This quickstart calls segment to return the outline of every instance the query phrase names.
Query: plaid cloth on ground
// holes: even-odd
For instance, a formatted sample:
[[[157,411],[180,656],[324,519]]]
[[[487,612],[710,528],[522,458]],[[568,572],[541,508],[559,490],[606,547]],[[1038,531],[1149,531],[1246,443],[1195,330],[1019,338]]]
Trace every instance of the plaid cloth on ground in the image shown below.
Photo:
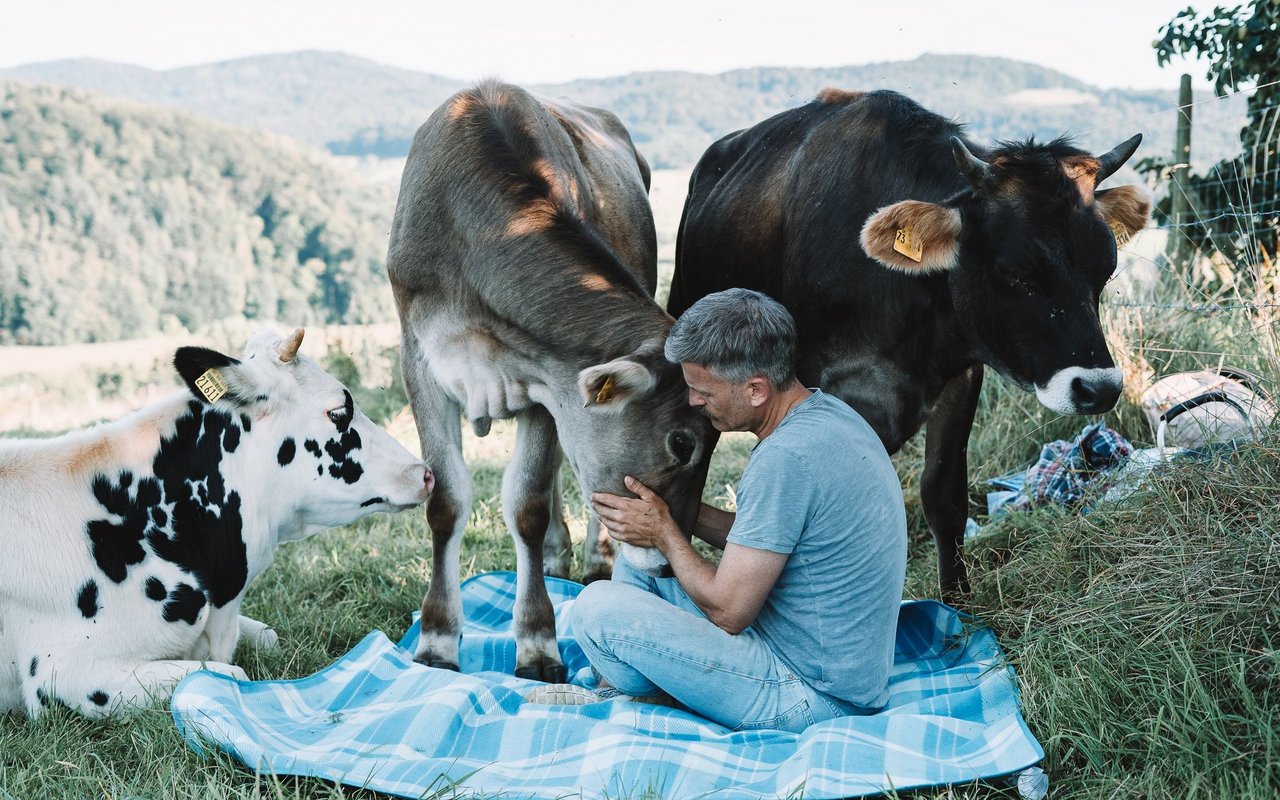
[[[420,797],[449,786],[513,798],[838,798],[1010,775],[1038,762],[1044,754],[1021,718],[1013,677],[990,630],[966,626],[955,610],[934,601],[906,602],[901,609],[889,707],[874,716],[842,718],[814,725],[800,734],[775,731],[735,732],[684,711],[619,700],[566,708],[524,702],[521,693],[538,684],[513,677],[515,646],[510,632],[516,575],[503,572],[480,575],[463,582],[464,626],[461,674],[420,666],[411,660],[418,627],[414,625],[397,646],[376,630],[329,668],[296,681],[240,682],[202,670],[187,677],[174,692],[171,712],[192,749],[220,748],[254,770],[281,775],[306,775],[408,797]],[[582,586],[548,577],[565,665],[581,679],[590,670],[566,623],[567,613]]]
[[[989,480],[989,484],[999,487],[1004,491],[988,493],[988,515],[993,516],[1008,510],[1033,505],[1058,504],[1068,506],[1080,503],[1088,490],[1100,494],[1108,487],[1117,470],[1134,451],[1132,445],[1120,434],[1100,421],[1086,426],[1074,440],[1058,440],[1045,444],[1037,461],[1029,469]]]

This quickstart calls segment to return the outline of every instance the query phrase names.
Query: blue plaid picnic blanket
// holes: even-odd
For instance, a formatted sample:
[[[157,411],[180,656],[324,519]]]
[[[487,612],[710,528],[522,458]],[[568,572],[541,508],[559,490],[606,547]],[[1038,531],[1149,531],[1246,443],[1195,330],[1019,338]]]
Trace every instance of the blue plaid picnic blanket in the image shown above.
[[[461,792],[496,793],[505,798],[838,798],[1011,775],[1042,760],[1043,751],[1022,720],[1014,677],[989,629],[969,625],[956,611],[935,601],[907,602],[901,608],[889,706],[878,715],[827,720],[797,734],[779,731],[734,731],[681,710],[617,700],[570,708],[525,702],[521,695],[537,683],[514,677],[515,646],[511,631],[515,573],[497,572],[475,576],[461,585],[465,617],[460,674],[413,663],[417,624],[396,644],[376,630],[331,666],[300,680],[243,682],[205,671],[193,673],[176,688],[170,707],[182,735],[197,753],[211,747],[225,751],[253,770],[276,775],[305,775],[415,799],[449,787]],[[581,585],[548,577],[565,666],[580,679],[590,670],[569,626],[569,612]]]

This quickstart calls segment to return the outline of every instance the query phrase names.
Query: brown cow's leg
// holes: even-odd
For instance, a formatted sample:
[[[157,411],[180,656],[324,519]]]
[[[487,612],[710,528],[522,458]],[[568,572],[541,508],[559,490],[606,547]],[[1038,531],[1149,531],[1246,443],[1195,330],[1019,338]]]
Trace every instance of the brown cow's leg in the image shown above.
[[[459,572],[459,553],[472,499],[470,476],[462,457],[460,406],[433,380],[417,347],[417,338],[410,330],[402,336],[402,373],[417,425],[423,457],[435,474],[436,484],[425,511],[432,536],[431,580],[422,607],[419,641],[414,660],[429,666],[458,670],[458,652],[462,615]]]
[[[958,375],[945,386],[927,421],[925,464],[921,478],[921,504],[937,545],[940,585],[943,601],[953,606],[964,602],[970,589],[963,557],[963,534],[968,511],[968,482],[967,447],[983,379],[983,367],[978,363]]]
[[[514,630],[517,648],[516,676],[560,683],[566,681],[566,672],[559,656],[553,610],[544,582],[544,544],[549,525],[564,527],[564,520],[551,518],[560,514],[560,505],[552,496],[558,489],[556,479],[561,459],[554,420],[543,407],[535,406],[519,415],[515,452],[503,478],[502,496],[503,516],[515,540],[517,585],[514,613]]]

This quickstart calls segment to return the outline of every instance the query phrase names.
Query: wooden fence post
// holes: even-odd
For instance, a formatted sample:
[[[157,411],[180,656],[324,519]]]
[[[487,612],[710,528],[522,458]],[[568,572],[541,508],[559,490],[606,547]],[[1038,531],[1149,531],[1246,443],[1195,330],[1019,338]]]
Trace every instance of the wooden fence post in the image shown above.
[[[1191,219],[1192,206],[1188,178],[1190,167],[1191,149],[1192,101],[1191,76],[1183,73],[1180,83],[1175,145],[1173,155],[1171,198],[1171,225],[1166,254],[1173,268],[1182,272],[1188,280],[1194,280],[1192,262],[1195,252],[1189,237],[1190,232],[1187,226]]]

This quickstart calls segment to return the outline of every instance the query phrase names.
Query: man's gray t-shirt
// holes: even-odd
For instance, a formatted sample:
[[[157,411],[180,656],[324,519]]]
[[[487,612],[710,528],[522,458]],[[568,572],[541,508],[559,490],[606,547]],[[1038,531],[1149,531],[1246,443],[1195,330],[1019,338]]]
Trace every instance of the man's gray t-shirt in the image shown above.
[[[791,555],[752,626],[796,674],[822,692],[864,708],[879,708],[887,702],[887,678],[893,661],[897,617],[905,580],[906,522],[901,486],[885,449],[875,432],[856,412],[838,398],[816,391],[790,411],[774,431],[756,445],[737,488],[737,513],[727,538],[730,543]]]

